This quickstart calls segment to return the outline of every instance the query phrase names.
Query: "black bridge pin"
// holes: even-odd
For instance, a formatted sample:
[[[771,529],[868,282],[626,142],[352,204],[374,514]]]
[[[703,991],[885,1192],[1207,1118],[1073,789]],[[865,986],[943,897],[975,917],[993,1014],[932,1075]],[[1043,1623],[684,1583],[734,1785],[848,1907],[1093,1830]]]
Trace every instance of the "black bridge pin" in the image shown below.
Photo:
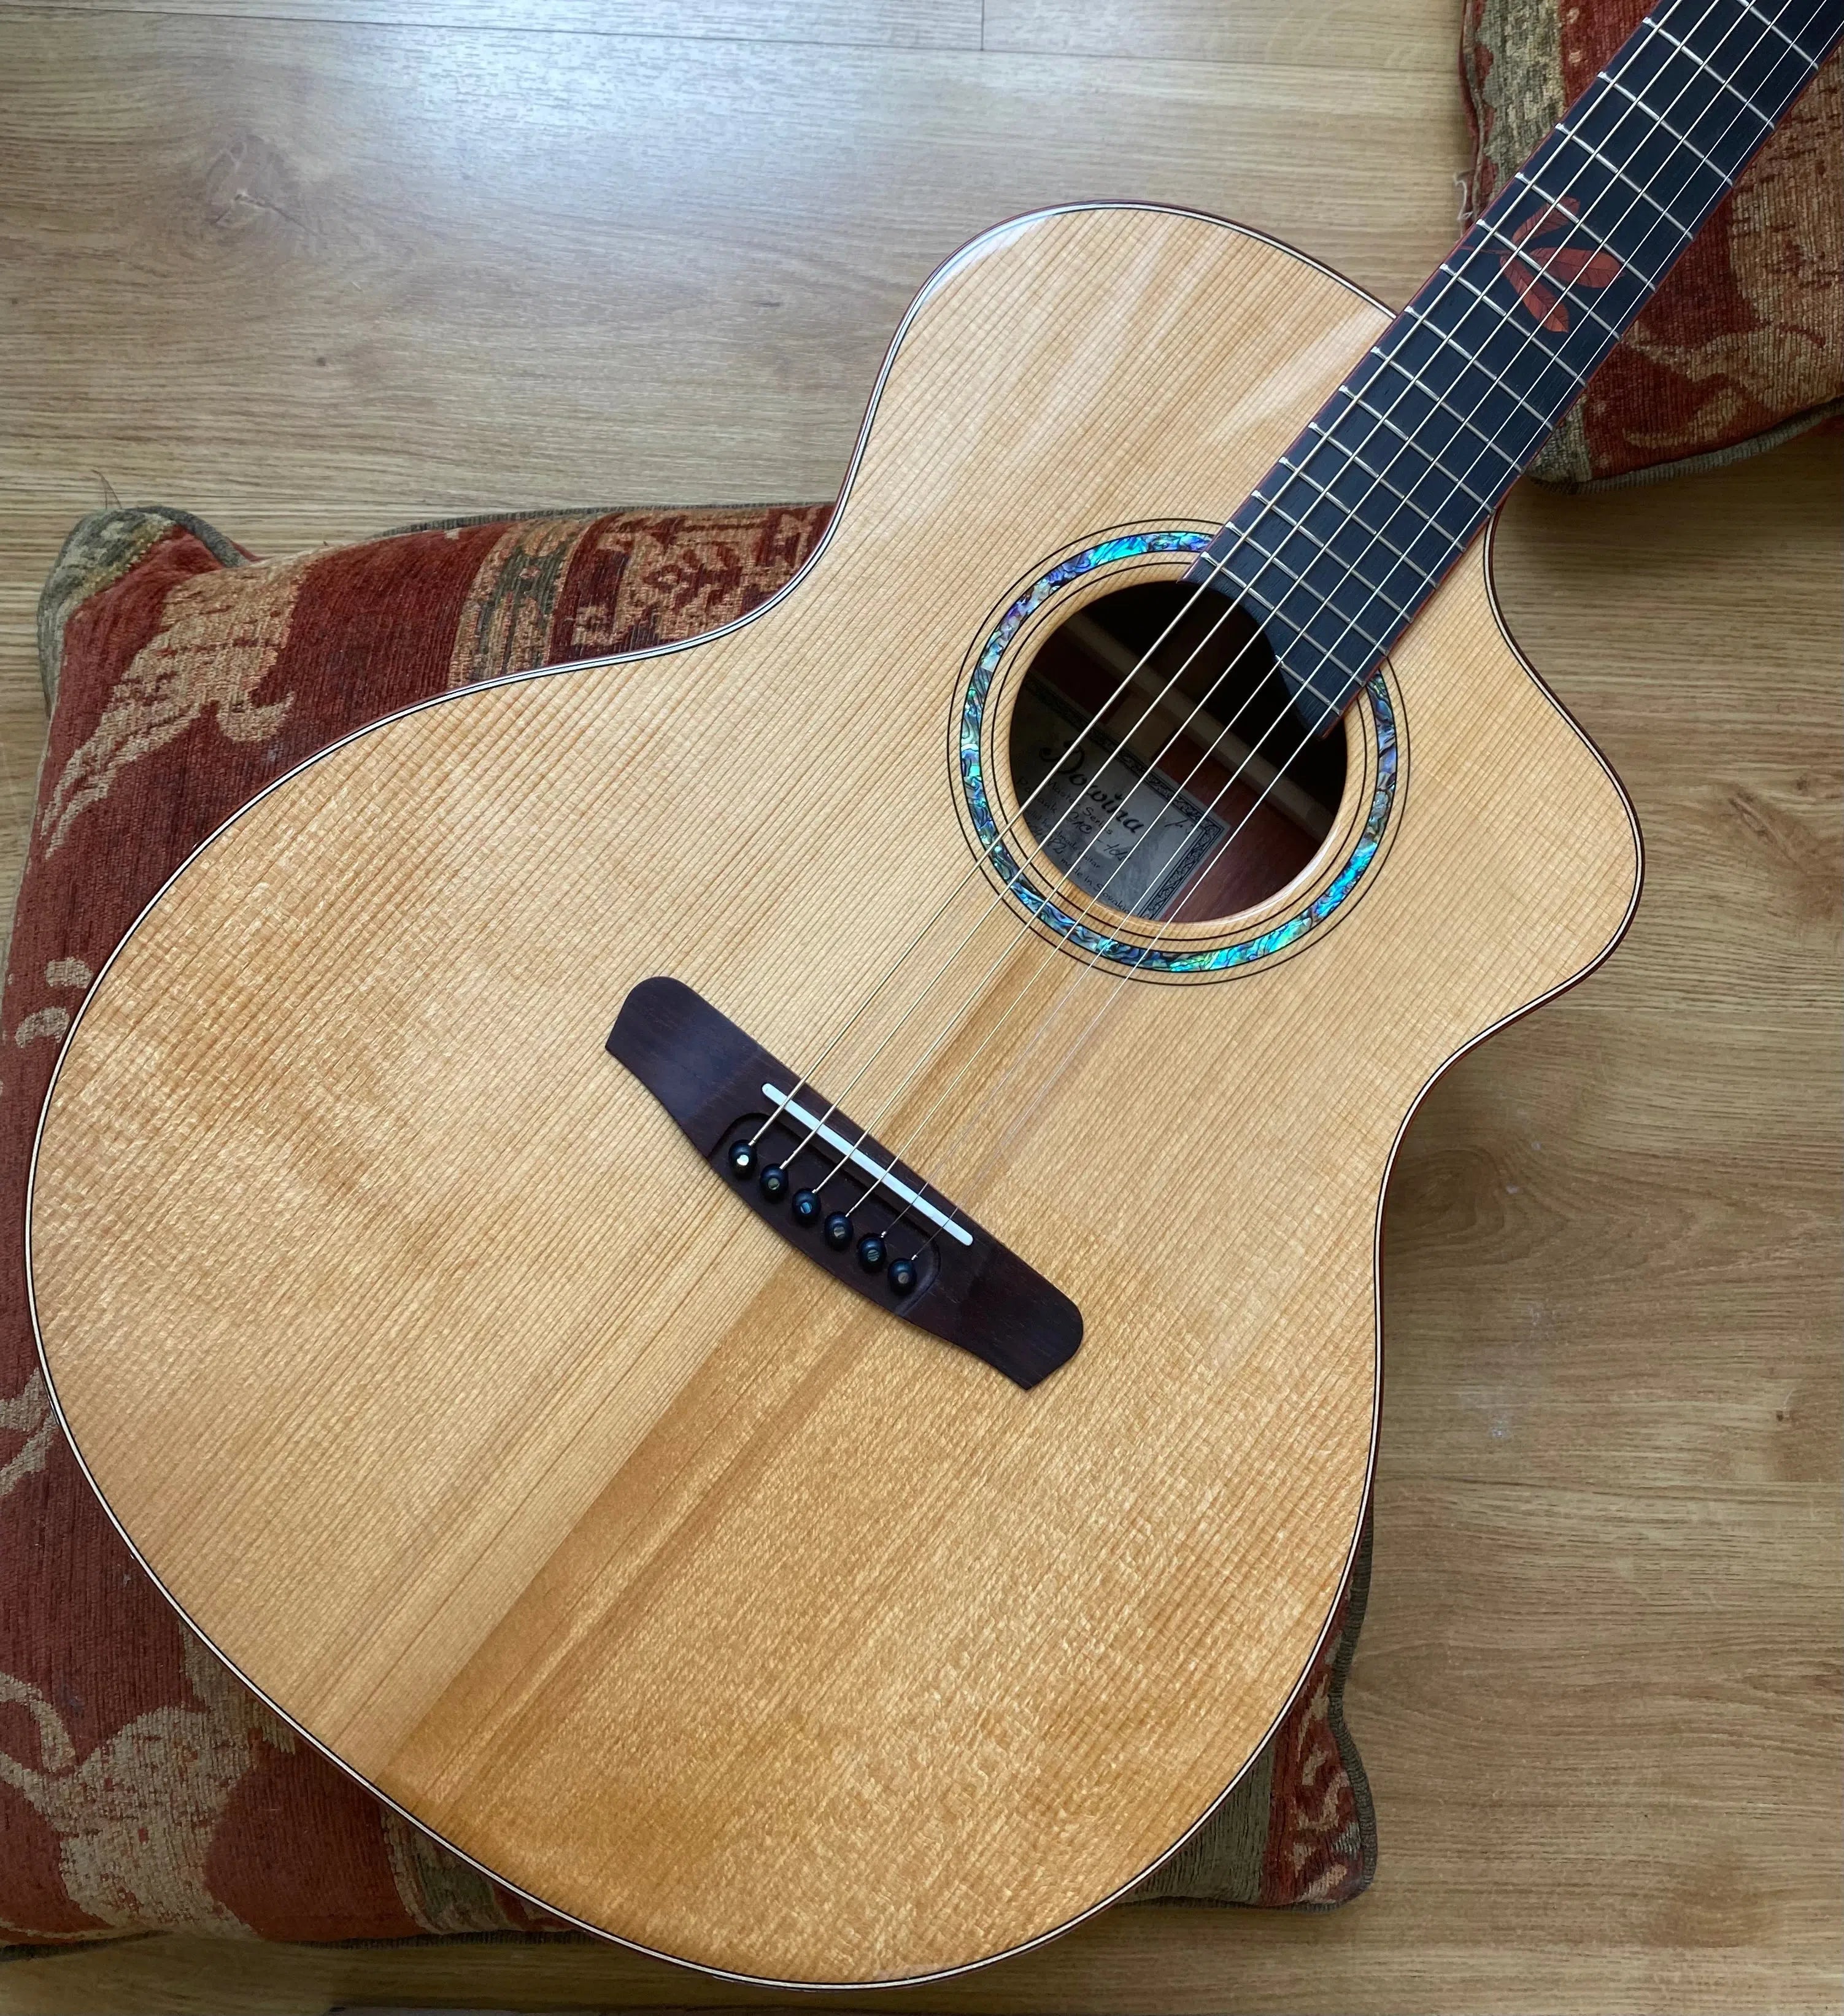
[[[788,1193],[789,1179],[784,1169],[779,1165],[772,1165],[762,1168],[758,1180],[758,1187],[764,1197],[772,1202],[778,1202]]]
[[[818,1222],[822,1215],[821,1201],[815,1191],[804,1189],[796,1193],[792,1201],[791,1212],[795,1222],[803,1227],[811,1227]]]
[[[758,1169],[758,1154],[753,1143],[744,1139],[733,1143],[726,1152],[726,1161],[732,1174],[739,1180],[746,1180]]]
[[[892,1291],[899,1296],[906,1295],[915,1288],[918,1276],[917,1267],[913,1258],[900,1257],[890,1261],[888,1270],[888,1279]]]
[[[850,1218],[843,1211],[835,1211],[827,1218],[823,1228],[823,1235],[827,1245],[837,1251],[844,1251],[852,1243],[853,1228]]]
[[[887,1256],[885,1242],[882,1237],[872,1234],[863,1237],[858,1241],[857,1256],[861,1266],[868,1273],[877,1273],[884,1269]]]

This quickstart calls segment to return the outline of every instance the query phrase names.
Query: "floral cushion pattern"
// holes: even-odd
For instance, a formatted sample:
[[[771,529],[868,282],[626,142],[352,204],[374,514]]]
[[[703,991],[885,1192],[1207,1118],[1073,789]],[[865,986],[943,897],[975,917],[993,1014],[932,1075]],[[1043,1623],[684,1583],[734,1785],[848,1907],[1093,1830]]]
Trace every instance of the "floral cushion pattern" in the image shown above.
[[[449,689],[533,666],[675,640],[741,615],[774,592],[814,549],[829,506],[563,514],[417,527],[366,543],[258,563],[201,522],[173,510],[118,509],[84,520],[70,538],[41,601],[41,653],[54,711],[0,1012],[0,1939],[18,1948],[161,1930],[296,1941],[571,1935],[403,1821],[278,1720],[190,1633],[145,1577],[93,1496],[60,1434],[36,1359],[23,1275],[23,1190],[35,1123],[71,1015],[116,943],[173,869],[243,801],[321,747],[368,721]],[[1251,1771],[1188,1846],[1140,1888],[1145,1899],[1324,1907],[1367,1885],[1377,1852],[1370,1798],[1341,1707],[1364,1595],[1363,1561],[1306,1686]]]
[[[1844,53],[1828,60],[1621,342],[1544,451],[1533,472],[1541,480],[1572,488],[1633,481],[1730,461],[1844,412]],[[1475,142],[1470,210],[1481,211],[1633,31],[1646,12],[1646,0],[1464,0],[1461,66]]]

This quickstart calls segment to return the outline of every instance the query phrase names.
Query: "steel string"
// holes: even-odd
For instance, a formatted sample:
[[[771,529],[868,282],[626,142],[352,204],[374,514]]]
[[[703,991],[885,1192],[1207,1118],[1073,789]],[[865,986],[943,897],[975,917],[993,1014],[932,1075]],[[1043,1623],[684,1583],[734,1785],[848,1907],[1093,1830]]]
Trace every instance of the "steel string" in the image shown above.
[[[951,1020],[949,1024],[942,1035],[913,1067],[880,1108],[876,1114],[860,1129],[857,1143],[854,1145],[862,1152],[863,1143],[874,1129],[878,1122],[915,1081],[916,1079],[939,1053],[955,1033],[959,1017],[983,991],[986,981],[1010,956],[1011,952],[1021,941],[1023,937],[1034,930],[1034,924],[1031,922],[1027,922],[1021,927],[1020,930],[1008,943],[982,975],[974,988],[956,1010],[954,1018]],[[1045,971],[1050,970],[1047,950],[1046,956],[1037,971],[1032,974],[1025,985],[1014,1000],[1002,1014],[999,1021],[981,1040],[979,1045],[971,1052],[949,1084],[931,1103],[930,1107],[905,1136],[902,1141],[896,1149],[891,1153],[891,1166],[901,1159],[903,1150],[912,1144],[921,1131],[945,1098],[950,1096],[955,1087],[960,1083],[973,1065],[981,1055],[985,1054],[997,1036],[999,1031],[1021,1004],[1025,995],[1029,992]],[[1269,785],[1262,788],[1234,829],[1224,840],[1219,843],[1214,851],[1218,859],[1230,849],[1257,812],[1266,801],[1280,776],[1284,775],[1288,765],[1291,764],[1318,734],[1339,714],[1344,711],[1343,706],[1334,704],[1324,709],[1321,713],[1318,719],[1309,729],[1306,736],[1302,737],[1292,751],[1276,768],[1276,777]],[[1149,837],[1152,829],[1149,828],[1147,834],[1143,834],[1139,839],[1135,841],[1108,877],[1100,887],[1087,896],[1079,914],[1073,919],[1068,929],[1057,932],[1052,941],[1052,948],[1068,943],[1075,930],[1079,928],[1084,921],[1092,919],[1094,914],[1094,906],[1100,902],[1105,893],[1106,889],[1112,885],[1113,881],[1126,864],[1127,861],[1137,849],[1143,840]],[[1294,711],[1290,703],[1288,706],[1284,707],[1281,712],[1264,732],[1262,736],[1251,747],[1249,753],[1231,775],[1219,789],[1206,808],[1206,812],[1214,810],[1216,807],[1240,778],[1247,767],[1248,764],[1261,749],[1265,747],[1270,736],[1284,722],[1289,714]],[[1149,951],[1157,949],[1166,935],[1170,927],[1177,920],[1173,913],[1182,907],[1185,897],[1195,885],[1198,873],[1201,873],[1202,870],[1201,866],[1187,881],[1172,905],[1169,905],[1166,919],[1160,929],[1147,945],[1144,949]],[[1063,986],[1053,999],[1049,1008],[1044,1011],[1044,1021],[1046,1024],[1050,1018],[1053,1016],[1064,993],[1075,984],[1076,979],[1082,974],[1093,970],[1094,967],[1106,955],[1098,950],[1089,954],[1086,960],[1076,967],[1073,973],[1066,975]],[[1195,778],[1204,763],[1221,740],[1223,733],[1227,733],[1228,729],[1226,725],[1212,741],[1204,756],[1201,757],[1178,788],[1183,790]],[[1133,977],[1133,969],[1129,967],[1122,975],[1116,985],[1115,989],[1104,1000],[1096,1019],[1098,1021],[1100,1014],[1105,1013],[1108,1006],[1118,993],[1120,987],[1124,986],[1128,980]],[[1180,667],[1179,672],[1165,689],[1165,693],[1169,693],[1173,686],[1176,685],[1178,679],[1182,677],[1183,671],[1194,661],[1198,653],[1203,647],[1201,643],[1186,660],[1184,664]],[[935,1151],[938,1158],[952,1147],[963,1131],[967,1122],[964,1121],[962,1125],[942,1147]],[[1615,221],[1615,230],[1630,216],[1641,199],[1637,196],[1621,214],[1620,218]],[[852,1208],[854,1211],[857,1209],[873,1194],[879,1186],[874,1183],[859,1197]],[[1342,643],[1345,638],[1356,626],[1355,618],[1347,620],[1345,629],[1340,635],[1331,648],[1334,652]],[[1690,87],[1687,81],[1684,88],[1666,109],[1666,113],[1674,110]],[[1534,343],[1536,340],[1534,334],[1526,336],[1524,345],[1514,355],[1514,362],[1516,357],[1521,357]],[[1476,455],[1474,463],[1468,466],[1466,473],[1470,475],[1477,469],[1486,450],[1483,447]],[[1021,1059],[1016,1060],[1012,1067],[1009,1067],[999,1082],[999,1086],[1002,1086],[1008,1082],[1013,1072],[1017,1067],[1018,1062],[1021,1062]],[[1698,26],[1714,11],[1720,0],[1710,0],[1710,5],[1705,8],[1704,13],[1698,17]],[[830,1171],[822,1182],[830,1181],[840,1168],[845,1166],[848,1157],[843,1159]],[[1393,524],[1394,518],[1405,506],[1407,501],[1405,498],[1397,506],[1396,510],[1392,512],[1388,518],[1385,521],[1386,526]],[[1733,114],[1725,126],[1723,131],[1725,139],[1732,129],[1741,114]],[[1226,621],[1229,612],[1226,611],[1224,616],[1219,618],[1216,625],[1213,625],[1204,642],[1208,643],[1209,636],[1213,636],[1223,621]],[[907,1216],[912,1207],[906,1204],[902,1211],[893,1222],[893,1225],[902,1223]],[[1241,657],[1251,646],[1244,646],[1242,653],[1238,654],[1238,657],[1225,672],[1222,676],[1227,677],[1229,671],[1234,670],[1236,664],[1239,664]],[[1615,124],[1615,131],[1620,124],[1623,124],[1626,118],[1630,115],[1630,108],[1619,114]],[[1767,33],[1763,33],[1757,37],[1754,48],[1757,49],[1766,43],[1767,38]],[[919,1182],[919,1190],[925,1194],[929,1189],[935,1186],[924,1181]],[[1078,1039],[1078,1044],[1086,1040],[1088,1035],[1091,1033],[1095,1023],[1092,1021],[1089,1029],[1085,1031],[1082,1037]],[[1179,738],[1179,735],[1176,733],[1167,743],[1165,748],[1169,750]],[[999,899],[996,898],[994,905],[989,907],[987,912],[983,914],[979,922],[983,923],[985,916],[991,915],[991,907],[996,907]],[[1374,425],[1370,433],[1363,438],[1365,443],[1373,437],[1377,430]],[[1574,188],[1575,184],[1572,181],[1561,193],[1565,197]],[[1194,718],[1200,708],[1194,708],[1190,715],[1187,717],[1187,726],[1191,719]],[[1476,414],[1485,401],[1482,398],[1479,403],[1472,410],[1472,414]],[[1385,465],[1385,470],[1394,466],[1396,458],[1392,456],[1391,461]],[[1147,655],[1148,661],[1153,656],[1158,647],[1157,643]],[[1082,855],[1077,858],[1078,864],[1082,859],[1086,858],[1088,849],[1086,846]],[[1665,114],[1661,113],[1653,115],[1662,123]],[[1147,660],[1143,660],[1140,665],[1135,668],[1136,672],[1143,668]],[[1547,277],[1548,269],[1547,264],[1542,269],[1543,275]],[[874,1054],[882,1054],[883,1050],[887,1046],[881,1046],[880,1051]],[[1089,848],[1095,844],[1093,837],[1089,844]],[[1558,252],[1567,248],[1560,247],[1555,249]],[[1028,1052],[1028,1048],[1035,1046],[1035,1038],[1032,1045],[1028,1046],[1026,1055]],[[1651,282],[1650,276],[1647,276],[1649,285],[1656,283]],[[1177,844],[1183,844],[1182,836]],[[1764,114],[1758,113],[1755,116],[1764,117]],[[1585,172],[1585,165],[1583,169],[1577,173]],[[935,983],[931,982],[931,992]],[[859,1075],[861,1078],[863,1074],[862,1070]],[[1399,456],[1400,452],[1399,448],[1396,452]],[[1043,844],[1041,840],[1039,843],[1040,846]],[[1187,604],[1188,609],[1193,604]],[[1162,756],[1166,752],[1161,751]],[[1405,447],[1410,444],[1404,442]],[[1096,838],[1100,837],[1098,832]],[[874,1056],[871,1061],[876,1060]],[[969,1121],[972,1116],[968,1115]],[[1194,596],[1192,602],[1194,605]],[[1185,612],[1180,611],[1181,615]],[[885,1173],[888,1173],[888,1168]],[[974,928],[978,928],[977,923]]]
[[[1003,893],[994,898],[851,1080],[850,1084],[827,1107],[819,1124],[830,1118],[848,1095],[851,1091],[875,1064],[878,1059],[886,1053],[900,1029],[905,1025],[925,1002],[992,911],[998,907],[1003,900]],[[1211,573],[1199,584],[1196,592],[1172,617],[1158,638],[1117,686],[1082,733],[1086,735],[1097,726],[1122,693],[1130,687],[1135,679],[1151,662],[1165,642],[1172,634],[1183,619],[1197,604],[1202,595],[1214,584],[1217,578],[1221,575],[1231,556],[1247,544],[1254,525],[1259,523],[1262,513],[1245,529],[1237,545],[1221,560],[1213,564]],[[795,1089],[795,1092],[789,1095],[790,1098],[796,1096],[800,1087],[811,1082],[812,1075],[825,1057],[832,1052],[861,1017],[862,1014],[878,996],[928,931],[932,928],[933,923],[938,919],[949,905],[967,884],[974,870],[971,869],[886,974],[883,981],[881,981],[837,1035],[827,1046],[825,1050],[822,1052],[820,1059],[805,1074]],[[1129,728],[1122,740],[1129,740],[1177,687],[1179,682],[1181,679],[1186,669],[1195,661],[1200,652],[1216,635],[1238,605],[1230,604],[1200,641],[1190,651],[1167,685],[1160,692],[1156,699],[1151,702],[1133,728]],[[915,1067],[913,1067],[896,1090],[878,1110],[878,1114],[870,1121],[867,1122],[864,1126],[859,1129],[854,1150],[861,1152],[864,1143],[877,1121],[955,1032],[955,1028],[966,1003],[956,1010],[943,1034],[929,1049]],[[1399,402],[1401,398],[1414,387],[1419,385],[1421,381],[1414,374],[1406,373],[1403,373],[1406,383],[1388,408],[1381,409],[1380,412],[1367,407],[1366,411],[1371,417],[1371,428],[1360,440],[1359,446],[1368,445],[1386,421],[1388,416]],[[1006,822],[1005,826],[987,848],[981,859],[987,859],[1044,788],[1053,779],[1057,768],[1054,765],[1046,776]],[[1248,758],[1245,758],[1226,784],[1220,790],[1212,801],[1212,807],[1237,780],[1253,755],[1266,746],[1268,738],[1293,710],[1291,702],[1253,745]],[[1279,768],[1276,781],[1278,781],[1278,774],[1284,772],[1286,765],[1294,761],[1306,745],[1313,739],[1314,736],[1343,709],[1342,705],[1335,704],[1323,711],[1316,724]],[[1381,472],[1373,472],[1373,482],[1369,490],[1363,493],[1364,496],[1372,495],[1379,488],[1390,488],[1381,478],[1385,477],[1399,461],[1401,455],[1406,448],[1414,445],[1406,438],[1392,452]],[[1246,826],[1249,819],[1252,818],[1255,812],[1264,802],[1273,788],[1272,784],[1263,790],[1230,838],[1219,844],[1218,853],[1226,851],[1235,838]],[[1046,833],[1038,839],[1038,844],[1041,848],[1060,829],[1064,820],[1068,819],[1080,801],[1079,797],[1072,801]],[[1617,131],[1636,110],[1644,110],[1649,111],[1649,108],[1641,106],[1637,100],[1632,100],[1616,116],[1613,131]],[[1215,683],[1219,684],[1246,657],[1248,652],[1253,648],[1258,637],[1252,637]],[[1288,481],[1282,483],[1274,499],[1263,500],[1262,512],[1275,507],[1280,496],[1285,495],[1298,473],[1291,470]],[[1186,727],[1196,718],[1197,714],[1201,711],[1201,703],[1193,708],[1178,731],[1168,741],[1164,750],[1161,751],[1162,756],[1176,742]],[[1381,531],[1373,534],[1370,545],[1364,549],[1357,557],[1358,560],[1368,557],[1379,545],[1388,545],[1389,543]],[[1674,109],[1690,88],[1688,81],[1663,113],[1655,113],[1651,114],[1661,125],[1665,124],[1666,114]],[[1357,628],[1356,617],[1347,617],[1344,629],[1331,647],[1334,652]],[[1346,570],[1338,585],[1342,586],[1345,580],[1356,578],[1364,587],[1371,588],[1372,585],[1364,580],[1364,578],[1357,573],[1357,562],[1347,563]],[[1586,162],[1577,171],[1577,175],[1558,196],[1548,199],[1554,203],[1565,200],[1579,179],[1586,172]],[[1494,445],[1489,441],[1475,453],[1475,462],[1468,466],[1465,474],[1470,476],[1478,468],[1485,453],[1493,449]],[[1021,931],[989,970],[996,970],[996,965],[1007,957],[1025,931],[1033,928],[1029,923],[1021,927]],[[1405,495],[1399,501],[1385,520],[1385,527],[1392,527],[1396,518],[1406,507],[1409,500]],[[956,1083],[996,1033],[996,1028],[981,1044],[981,1048],[971,1054],[960,1073],[956,1075]],[[1535,331],[1527,333],[1522,347],[1514,355],[1514,362],[1536,345],[1536,336]],[[1210,744],[1210,750],[1214,751],[1223,733],[1227,733],[1246,707],[1247,701]],[[1637,194],[1616,221],[1615,229],[1630,216],[1641,199]],[[846,1165],[851,1157],[848,1155],[829,1171],[821,1180],[822,1186]],[[810,1129],[794,1152],[798,1154],[817,1134],[817,1126]],[[1464,268],[1453,268],[1449,273],[1449,287],[1462,280]],[[1005,888],[1014,893],[1016,883],[1023,872],[1022,866],[1006,880]],[[1700,26],[1715,9],[1719,0],[1713,0],[1698,18],[1696,26]],[[1090,841],[1078,857],[1078,864],[1106,830],[1105,826],[1097,830],[1097,833]],[[1486,370],[1484,374],[1492,380],[1493,384],[1499,389],[1508,391],[1509,388],[1504,386],[1501,376]],[[1468,420],[1476,416],[1490,394],[1483,394],[1465,418]],[[1079,925],[1080,918],[1072,923],[1070,931],[1058,934],[1057,941],[1057,943],[1067,942],[1071,934]],[[758,1139],[769,1126],[773,1124],[776,1115],[769,1115],[751,1139]],[[1464,263],[1469,265],[1472,260],[1476,259],[1479,254],[1486,250],[1485,246],[1475,247]],[[1773,32],[1771,27],[1757,37],[1754,47],[1757,49],[1767,41],[1768,34]],[[1085,905],[1082,916],[1093,915],[1093,904],[1098,900],[1100,891]],[[1525,251],[1526,262],[1536,268],[1540,254],[1535,257]],[[1089,970],[1101,955],[1093,955],[1086,965],[1078,968],[1078,972]],[[1543,261],[1540,269],[1543,277],[1550,277],[1548,261]],[[1565,245],[1554,248],[1550,257],[1554,258],[1568,249]],[[1320,596],[1321,607],[1331,607],[1331,596],[1326,595]],[[1732,129],[1739,115],[1732,115],[1727,125],[1723,134]],[[983,988],[984,977],[974,991],[970,1000]],[[1156,945],[1164,936],[1164,930],[1156,935],[1151,944]],[[1125,865],[1125,858],[1115,867],[1116,876]],[[1136,850],[1140,842],[1136,841],[1129,851],[1129,857]],[[1651,276],[1646,275],[1648,286],[1656,286]],[[1194,766],[1191,776],[1195,776],[1202,759],[1200,759],[1200,764]],[[1444,292],[1434,297],[1435,302],[1444,297]],[[1525,179],[1525,171],[1519,170],[1519,179]],[[1114,875],[1108,878],[1108,882],[1104,887],[1111,886]],[[1756,117],[1765,119],[1765,113],[1755,113]],[[1355,515],[1357,506],[1351,506],[1352,515]],[[1001,1023],[1010,1016],[1010,1010],[1007,1011],[1007,1017],[1002,1017]],[[1578,304],[1578,311],[1589,313]],[[875,1186],[873,1186],[873,1191],[864,1193],[867,1196],[873,1193]],[[1566,283],[1564,283],[1565,297],[1566,298]],[[1676,141],[1678,136],[1672,133],[1672,138]],[[1457,479],[1464,487],[1464,479]],[[1495,451],[1502,455],[1503,449]],[[1173,920],[1168,917],[1168,926]],[[1666,131],[1670,132],[1671,129],[1666,125]],[[930,1114],[935,1109],[931,1106]],[[1397,550],[1392,545],[1390,550]],[[1586,149],[1586,143],[1582,143]],[[1646,200],[1651,200],[1650,198],[1645,198]]]

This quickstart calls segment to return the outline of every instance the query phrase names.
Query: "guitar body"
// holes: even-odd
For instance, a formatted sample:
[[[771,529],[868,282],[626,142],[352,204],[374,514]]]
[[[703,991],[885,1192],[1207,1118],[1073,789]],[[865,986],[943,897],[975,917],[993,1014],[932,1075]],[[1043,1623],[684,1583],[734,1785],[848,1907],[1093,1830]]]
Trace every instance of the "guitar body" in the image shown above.
[[[1107,206],[1032,217],[978,241],[931,282],[897,339],[831,533],[789,589],[740,623],[685,646],[459,691],[356,735],[279,783],[200,849],[124,941],[70,1035],[41,1129],[31,1201],[30,1266],[41,1345],[63,1417],[110,1511],[175,1604],[240,1672],[334,1758],[492,1873],[598,1931],[704,1967],[792,1983],[907,1979],[967,1966],[1043,1937],[1120,1892],[1194,1828],[1261,1746],[1312,1660],[1349,1567],[1371,1467],[1380,1384],[1375,1251],[1385,1181],[1405,1121],[1444,1062],[1605,955],[1637,897],[1637,830],[1612,773],[1518,658],[1496,619],[1480,550],[1450,576],[1349,722],[1348,796],[1320,858],[1254,916],[1181,938],[1221,960],[1155,972],[1063,947],[979,868],[962,729],[982,650],[1031,595],[985,703],[999,711],[1033,625],[1122,581],[1181,574],[1191,554],[1133,535],[1219,525],[1388,322],[1380,307],[1284,248],[1195,215]],[[773,1054],[805,1069],[956,889],[929,941],[957,974],[900,1033],[905,1065],[948,1039],[877,1130],[894,1144],[963,1062],[955,1125],[901,1151],[1082,1311],[1081,1349],[1031,1390],[843,1287],[744,1208],[605,1040],[632,988],[655,974],[683,981]],[[868,1116],[897,1084],[847,1043],[815,1082]]]

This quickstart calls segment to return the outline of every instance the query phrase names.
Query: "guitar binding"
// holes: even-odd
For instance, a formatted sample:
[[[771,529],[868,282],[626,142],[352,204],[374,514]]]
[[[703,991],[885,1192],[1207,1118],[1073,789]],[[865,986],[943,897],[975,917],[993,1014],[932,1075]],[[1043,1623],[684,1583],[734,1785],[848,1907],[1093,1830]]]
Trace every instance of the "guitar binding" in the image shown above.
[[[1071,1358],[1082,1339],[1082,1316],[1073,1301],[876,1140],[686,984],[661,975],[639,983],[625,999],[605,1046],[664,1107],[693,1148],[736,1198],[808,1260],[888,1314],[979,1358],[1025,1390],[1034,1387]],[[803,1220],[795,1204],[811,1198]]]

